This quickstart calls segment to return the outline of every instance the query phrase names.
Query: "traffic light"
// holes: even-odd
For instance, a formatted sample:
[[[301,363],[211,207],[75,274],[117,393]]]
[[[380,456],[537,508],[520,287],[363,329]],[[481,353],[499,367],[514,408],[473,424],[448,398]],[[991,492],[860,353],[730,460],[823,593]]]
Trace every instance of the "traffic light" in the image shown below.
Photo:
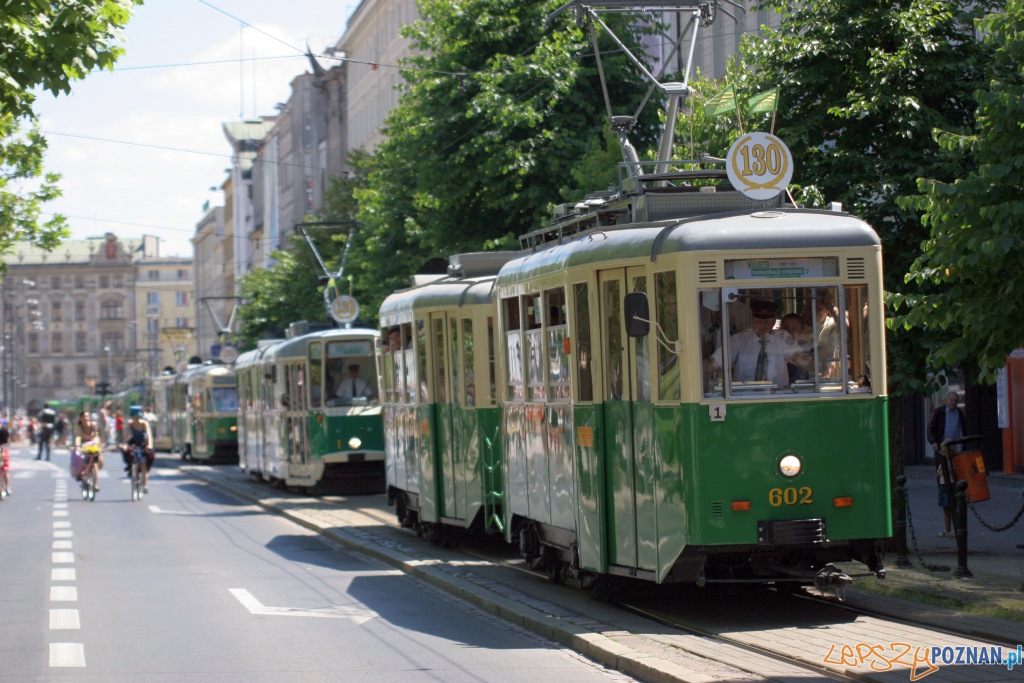
[[[111,384],[107,382],[103,382],[101,383],[97,383],[95,387],[95,393],[98,395],[103,396],[111,393]]]

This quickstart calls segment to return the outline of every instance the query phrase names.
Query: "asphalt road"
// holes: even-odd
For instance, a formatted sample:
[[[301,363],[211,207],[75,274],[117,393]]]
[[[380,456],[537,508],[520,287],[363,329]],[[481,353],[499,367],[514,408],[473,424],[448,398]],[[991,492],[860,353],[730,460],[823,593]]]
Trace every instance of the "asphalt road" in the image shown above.
[[[629,680],[559,646],[487,614],[398,571],[344,549],[287,520],[267,513],[158,463],[150,481],[150,496],[133,503],[115,454],[109,453],[96,502],[85,502],[67,471],[68,451],[55,449],[52,463],[32,461],[27,448],[15,448],[12,460],[12,495],[0,504],[0,580],[4,588],[0,601],[0,681],[241,681],[403,681],[542,682]]]

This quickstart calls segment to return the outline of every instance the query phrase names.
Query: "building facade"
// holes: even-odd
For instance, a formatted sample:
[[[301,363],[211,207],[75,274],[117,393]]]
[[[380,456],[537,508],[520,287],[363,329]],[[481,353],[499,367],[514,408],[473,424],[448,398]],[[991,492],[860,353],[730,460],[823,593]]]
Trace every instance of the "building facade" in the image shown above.
[[[19,410],[51,400],[68,400],[92,392],[97,383],[110,383],[115,390],[138,383],[148,370],[148,355],[139,351],[149,347],[145,288],[139,286],[139,279],[147,276],[139,266],[159,259],[160,241],[152,236],[122,240],[110,232],[101,237],[67,241],[50,253],[27,243],[16,243],[5,259],[7,270],[0,284],[0,317],[3,345],[0,355],[0,397],[5,411]],[[179,285],[188,300],[192,294],[191,275]],[[191,271],[191,259],[179,259],[174,267]],[[191,326],[192,307],[180,322]]]

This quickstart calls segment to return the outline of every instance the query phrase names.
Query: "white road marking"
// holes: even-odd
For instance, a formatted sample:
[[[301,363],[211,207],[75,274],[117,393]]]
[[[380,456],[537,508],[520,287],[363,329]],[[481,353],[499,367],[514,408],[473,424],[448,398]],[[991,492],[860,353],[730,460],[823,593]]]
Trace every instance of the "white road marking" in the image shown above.
[[[52,555],[52,564],[63,564],[74,563],[74,552],[54,552]]]
[[[53,568],[51,571],[51,581],[72,581],[76,580],[76,570],[73,568]]]
[[[50,609],[49,628],[52,630],[77,630],[81,628],[78,609]]]
[[[84,645],[80,643],[50,643],[50,655],[49,662],[51,667],[85,667]]]
[[[68,510],[62,510],[57,509],[53,510],[53,516],[56,517],[65,517],[69,514]]]
[[[378,616],[375,612],[366,609],[334,606],[323,608],[305,608],[265,607],[248,591],[244,589],[229,589],[232,595],[252,614],[262,616],[288,616],[351,619],[357,626]]]
[[[54,530],[54,538],[69,538],[73,537],[73,532],[69,530]]]
[[[50,591],[50,601],[53,602],[59,601],[66,602],[76,602],[78,598],[77,593],[77,588],[74,586],[51,586]]]
[[[53,529],[66,529],[71,527],[71,521],[53,521]]]
[[[68,503],[66,502],[55,502],[53,506],[55,510],[66,510],[68,507]]]
[[[71,541],[63,540],[55,541],[54,540],[52,548],[54,550],[71,550],[73,546]]]
[[[181,516],[191,516],[199,514],[203,514],[189,511],[168,511],[163,510],[158,506],[154,505],[150,505],[149,508],[150,511],[156,514],[174,515]]]

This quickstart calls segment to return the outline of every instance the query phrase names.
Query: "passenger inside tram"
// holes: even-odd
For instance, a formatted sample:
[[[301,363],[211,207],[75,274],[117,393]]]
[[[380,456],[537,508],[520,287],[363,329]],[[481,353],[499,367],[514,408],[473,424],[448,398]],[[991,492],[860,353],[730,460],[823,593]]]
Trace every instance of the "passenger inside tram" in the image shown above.
[[[775,301],[762,299],[750,301],[751,326],[730,336],[729,343],[731,377],[733,382],[768,383],[777,387],[788,387],[790,383],[788,363],[809,372],[813,366],[813,359],[786,330],[776,326],[778,309]],[[712,371],[722,366],[722,349],[718,348],[710,357],[708,371]]]

